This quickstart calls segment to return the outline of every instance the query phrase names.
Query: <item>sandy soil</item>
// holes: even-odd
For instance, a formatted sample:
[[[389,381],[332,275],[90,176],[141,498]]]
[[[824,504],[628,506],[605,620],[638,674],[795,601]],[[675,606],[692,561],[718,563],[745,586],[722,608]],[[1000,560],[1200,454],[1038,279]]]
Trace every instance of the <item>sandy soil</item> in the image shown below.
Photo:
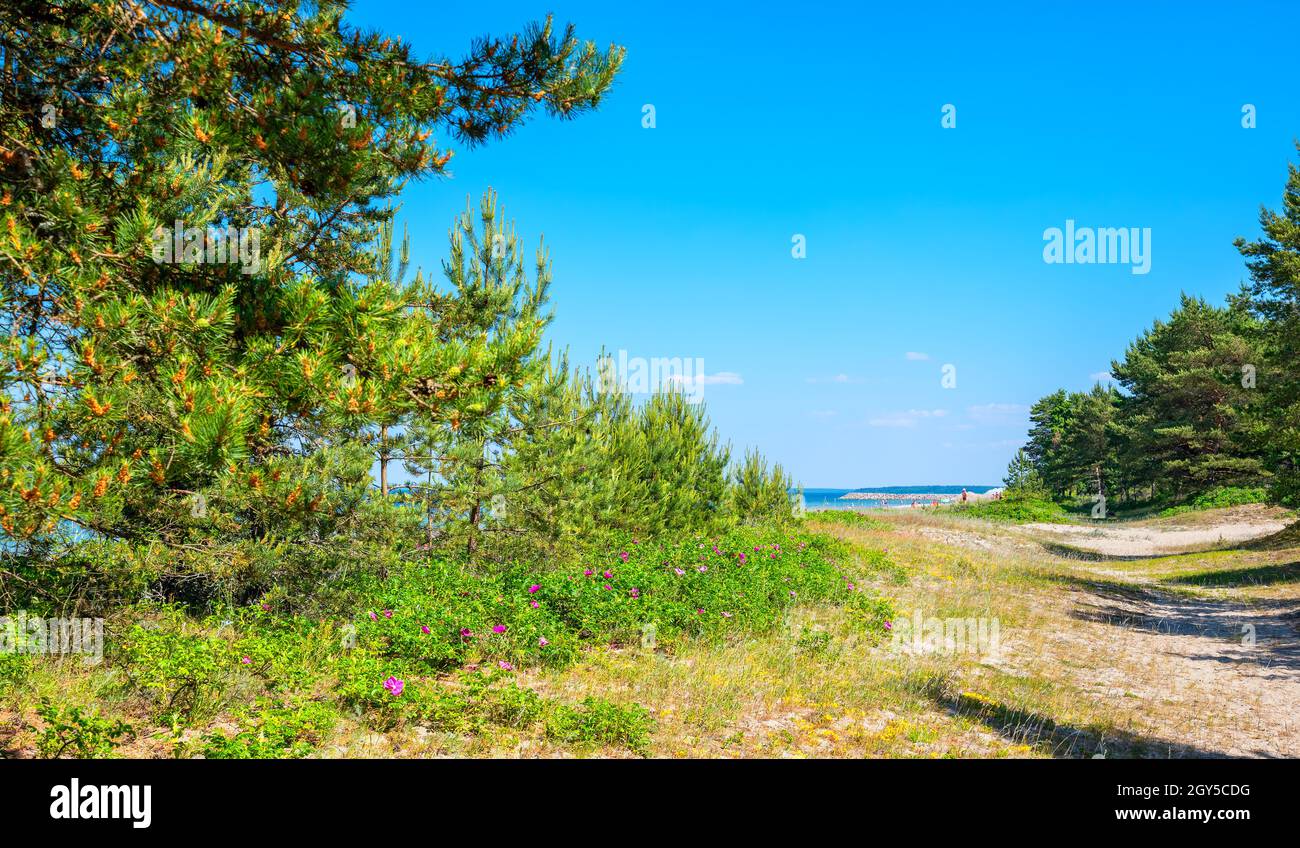
[[[1087,526],[1063,524],[1035,523],[1023,525],[1023,529],[1046,535],[1046,540],[1092,552],[1115,556],[1153,556],[1195,551],[1243,542],[1273,534],[1285,528],[1289,522],[1278,519],[1257,519],[1250,521],[1236,519],[1220,523],[1191,527],[1173,525],[1159,526]]]

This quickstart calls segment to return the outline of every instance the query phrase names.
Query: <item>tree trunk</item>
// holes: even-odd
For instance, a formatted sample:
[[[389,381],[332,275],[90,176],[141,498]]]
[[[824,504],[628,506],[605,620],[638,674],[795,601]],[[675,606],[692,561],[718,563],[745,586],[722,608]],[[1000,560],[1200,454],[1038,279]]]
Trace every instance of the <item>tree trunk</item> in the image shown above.
[[[380,475],[381,493],[386,497],[389,492],[387,473],[389,458],[387,448],[387,426],[385,425],[380,427]]]

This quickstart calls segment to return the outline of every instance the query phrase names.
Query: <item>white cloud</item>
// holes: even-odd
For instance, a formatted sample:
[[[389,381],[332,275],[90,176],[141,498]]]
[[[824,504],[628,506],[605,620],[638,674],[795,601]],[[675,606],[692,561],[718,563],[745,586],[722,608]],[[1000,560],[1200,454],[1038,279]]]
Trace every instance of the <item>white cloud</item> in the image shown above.
[[[811,417],[824,420],[831,418],[837,415],[837,412],[833,410],[813,410],[808,413]]]
[[[697,385],[701,386],[712,385],[743,385],[743,378],[736,372],[719,372],[711,375],[703,374],[693,377],[687,375],[677,374],[670,375],[666,381],[679,384],[687,388]]]
[[[861,382],[859,378],[850,377],[849,375],[841,373],[830,377],[811,377],[807,378],[806,382],[811,383],[830,383],[845,384]]]
[[[712,375],[701,375],[699,379],[703,385],[717,385],[721,384],[732,385],[739,385],[743,384],[743,378],[738,373],[732,372],[719,372]]]
[[[1001,403],[991,403],[982,405],[971,406],[966,409],[970,418],[978,423],[991,425],[1021,423],[1028,412],[1028,407],[1019,404]]]
[[[927,361],[931,358],[927,353],[910,351],[905,354],[907,360],[914,361]]]
[[[1090,375],[1090,379],[1095,382],[1104,382],[1113,381],[1113,377],[1110,371],[1099,371]]]
[[[943,409],[925,410],[912,409],[904,412],[891,413],[881,417],[868,419],[868,425],[874,427],[914,427],[920,420],[945,417],[949,412]]]

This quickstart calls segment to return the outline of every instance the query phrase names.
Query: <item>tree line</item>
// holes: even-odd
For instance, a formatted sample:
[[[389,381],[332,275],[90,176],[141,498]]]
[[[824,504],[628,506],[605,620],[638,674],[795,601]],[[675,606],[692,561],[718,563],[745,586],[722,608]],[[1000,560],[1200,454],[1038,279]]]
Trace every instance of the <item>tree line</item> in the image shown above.
[[[1013,492],[1037,492],[1059,500],[1103,496],[1113,501],[1180,503],[1226,488],[1264,488],[1278,504],[1300,506],[1300,341],[1300,171],[1291,164],[1281,211],[1261,210],[1261,236],[1253,241],[1238,239],[1235,244],[1245,258],[1250,279],[1221,306],[1185,294],[1167,319],[1154,321],[1110,367],[1114,384],[1097,384],[1087,392],[1055,391],[1032,404],[1027,442],[1010,464],[1005,482]]]

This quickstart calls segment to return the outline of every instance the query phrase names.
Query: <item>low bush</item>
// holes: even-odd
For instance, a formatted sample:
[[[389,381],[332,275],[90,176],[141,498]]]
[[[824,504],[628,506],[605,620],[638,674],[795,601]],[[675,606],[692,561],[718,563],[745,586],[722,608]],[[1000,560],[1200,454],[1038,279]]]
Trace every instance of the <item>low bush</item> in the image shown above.
[[[256,705],[239,709],[236,713],[238,728],[233,734],[213,733],[204,735],[203,755],[210,759],[292,759],[304,757],[311,753],[336,725],[337,715],[329,705],[317,702],[287,703],[272,699],[261,699]]]
[[[1257,487],[1218,487],[1194,497],[1189,503],[1163,509],[1160,514],[1165,517],[1177,515],[1195,511],[1259,503],[1266,503],[1270,500],[1267,488]]]
[[[966,517],[1013,523],[1046,522],[1059,521],[1067,517],[1065,510],[1057,503],[1043,498],[1006,496],[997,500],[988,500],[954,505],[952,509],[954,513]]]
[[[561,741],[623,746],[644,756],[648,754],[649,744],[655,724],[649,711],[639,705],[621,706],[597,697],[588,697],[577,707],[559,705],[546,717],[546,733],[548,737]]]
[[[45,725],[38,735],[37,750],[42,758],[57,759],[66,755],[78,759],[103,759],[115,757],[115,748],[121,743],[135,739],[135,732],[131,725],[119,719],[111,719],[101,716],[97,709],[54,704],[46,697],[36,711]]]

